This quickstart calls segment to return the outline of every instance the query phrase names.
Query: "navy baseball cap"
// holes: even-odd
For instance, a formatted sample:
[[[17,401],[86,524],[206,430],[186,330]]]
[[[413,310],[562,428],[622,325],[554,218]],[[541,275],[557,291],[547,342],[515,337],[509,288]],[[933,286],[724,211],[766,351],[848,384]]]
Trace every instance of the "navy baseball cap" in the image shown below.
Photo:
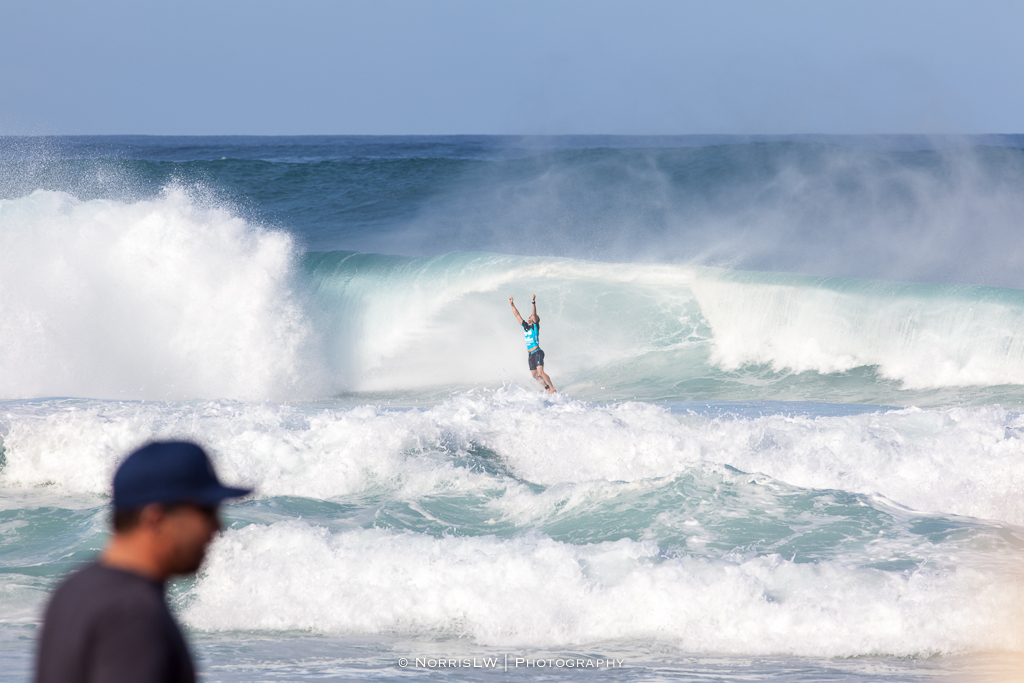
[[[226,487],[218,480],[207,453],[196,444],[182,441],[152,442],[132,452],[119,467],[114,476],[112,505],[116,509],[136,509],[152,503],[170,504],[187,503],[204,506],[216,506],[225,499],[248,495],[253,489]]]

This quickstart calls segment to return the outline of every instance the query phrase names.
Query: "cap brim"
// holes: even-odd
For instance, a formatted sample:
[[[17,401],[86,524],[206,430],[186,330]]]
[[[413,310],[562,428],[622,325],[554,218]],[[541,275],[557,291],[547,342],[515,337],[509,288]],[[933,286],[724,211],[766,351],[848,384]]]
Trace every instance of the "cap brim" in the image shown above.
[[[227,499],[244,497],[252,493],[254,489],[250,489],[233,487],[219,486],[202,491],[199,495],[190,496],[190,500],[200,503],[213,505],[218,504]]]

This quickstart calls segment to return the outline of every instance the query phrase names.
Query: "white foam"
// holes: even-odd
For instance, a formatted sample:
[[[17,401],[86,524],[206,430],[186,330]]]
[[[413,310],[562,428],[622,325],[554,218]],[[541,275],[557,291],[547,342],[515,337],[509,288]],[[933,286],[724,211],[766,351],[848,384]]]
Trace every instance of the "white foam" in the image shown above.
[[[38,624],[46,603],[52,582],[47,579],[24,575],[18,572],[5,572],[2,584],[0,584],[0,624],[8,625],[13,624]]]
[[[664,642],[691,653],[789,654],[822,656],[911,655],[991,649],[1019,650],[1022,634],[1017,616],[1024,596],[1015,580],[964,567],[948,572],[924,569],[904,574],[846,567],[839,561],[797,564],[772,555],[734,563],[692,558],[665,558],[655,544],[627,540],[583,546],[560,543],[538,533],[505,540],[494,537],[441,538],[371,529],[334,533],[296,521],[230,531],[217,541],[200,578],[186,599],[185,623],[206,630],[301,630],[348,634],[422,634],[426,632],[469,638],[483,644],[550,647],[620,639]]]
[[[230,481],[255,485],[261,495],[295,495],[323,499],[382,489],[417,496],[437,491],[489,491],[510,486],[510,480],[456,467],[452,458],[478,448],[492,451],[516,477],[547,486],[565,483],[644,480],[675,476],[708,464],[732,466],[744,472],[761,473],[794,486],[881,495],[916,510],[971,516],[1024,525],[1024,462],[1021,458],[1024,418],[996,407],[897,411],[837,417],[793,417],[778,415],[741,419],[677,415],[655,405],[635,403],[601,407],[561,396],[554,399],[513,388],[496,392],[463,394],[430,409],[393,411],[372,407],[341,409],[219,402],[172,404],[100,402],[50,402],[9,406],[0,421],[7,464],[0,474],[2,485],[21,488],[48,485],[69,493],[105,494],[116,462],[134,446],[153,438],[195,438],[211,448],[222,476]]]
[[[725,370],[734,370],[749,364],[765,364],[779,371],[841,373],[860,366],[877,366],[880,376],[901,381],[902,388],[915,389],[952,386],[1024,384],[1024,299],[1010,290],[1001,290],[1002,300],[989,301],[978,298],[978,289],[973,295],[961,297],[953,287],[936,287],[926,294],[926,287],[876,286],[879,291],[845,292],[805,282],[799,285],[742,282],[711,276],[693,279],[693,291],[712,330],[714,350],[711,360]]]
[[[221,209],[203,207],[181,190],[169,189],[160,198],[130,204],[100,200],[82,202],[62,193],[38,191],[25,198],[0,202],[0,397],[69,396],[164,399],[214,397],[260,399],[308,394],[314,373],[308,362],[315,349],[312,333],[293,286],[295,249],[286,233],[260,230]]]
[[[549,485],[567,481],[608,480],[633,481],[682,473],[699,462],[729,465],[745,472],[759,472],[798,487],[841,490],[883,496],[914,509],[997,519],[1017,524],[1024,524],[1024,503],[1018,494],[1024,487],[1024,464],[1021,460],[1023,418],[998,408],[923,410],[918,409],[832,418],[769,416],[752,419],[713,419],[673,415],[651,404],[627,404],[599,409],[572,402],[538,411],[497,410],[483,443],[504,456],[514,472],[528,480]]]
[[[328,498],[380,489],[401,490],[414,497],[437,489],[484,488],[494,481],[450,464],[444,448],[466,451],[474,426],[461,430],[442,423],[430,411],[386,411],[369,406],[344,410],[305,409],[271,404],[246,404],[227,401],[188,403],[131,403],[87,401],[63,401],[15,406],[2,420],[6,465],[0,472],[0,484],[18,489],[48,485],[66,494],[107,494],[113,471],[124,455],[151,439],[188,438],[208,445],[222,479],[256,487],[260,495],[297,495],[316,498]]]

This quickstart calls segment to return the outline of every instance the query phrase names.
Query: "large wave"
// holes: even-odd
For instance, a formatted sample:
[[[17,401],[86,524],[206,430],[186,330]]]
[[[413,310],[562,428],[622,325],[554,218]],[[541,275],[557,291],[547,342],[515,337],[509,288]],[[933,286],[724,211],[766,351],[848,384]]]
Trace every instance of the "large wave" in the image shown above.
[[[548,370],[559,388],[590,400],[779,399],[874,403],[1019,402],[1024,379],[1024,293],[1010,289],[905,284],[734,271],[667,264],[624,264],[480,253],[453,253],[426,259],[347,252],[300,253],[287,233],[263,228],[171,187],[158,198],[131,202],[76,199],[64,193],[43,191],[0,204],[0,397],[64,396],[161,399],[216,398],[262,400],[327,398],[342,393],[393,392],[442,398],[449,389],[531,382],[520,336],[506,299],[514,294],[525,311],[530,294],[537,294]]]
[[[331,357],[348,389],[362,391],[396,390],[435,385],[493,384],[505,380],[530,382],[507,296],[517,294],[524,310],[529,294],[537,294],[549,371],[572,393],[597,398],[771,398],[906,403],[950,400],[940,389],[974,387],[959,393],[959,401],[975,396],[1014,400],[1006,391],[986,392],[977,388],[1024,384],[1024,293],[1008,289],[905,284],[730,271],[661,264],[614,264],[482,254],[451,254],[423,260],[337,252],[310,255],[307,264],[330,321]]]

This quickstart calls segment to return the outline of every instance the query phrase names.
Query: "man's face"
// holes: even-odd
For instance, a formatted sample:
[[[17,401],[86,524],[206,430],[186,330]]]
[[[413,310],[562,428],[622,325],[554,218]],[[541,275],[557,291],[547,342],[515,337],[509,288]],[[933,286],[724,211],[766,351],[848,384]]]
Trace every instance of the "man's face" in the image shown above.
[[[190,574],[196,572],[204,560],[207,547],[221,527],[217,507],[202,507],[185,504],[166,509],[160,524],[160,534],[164,563],[168,575]]]

